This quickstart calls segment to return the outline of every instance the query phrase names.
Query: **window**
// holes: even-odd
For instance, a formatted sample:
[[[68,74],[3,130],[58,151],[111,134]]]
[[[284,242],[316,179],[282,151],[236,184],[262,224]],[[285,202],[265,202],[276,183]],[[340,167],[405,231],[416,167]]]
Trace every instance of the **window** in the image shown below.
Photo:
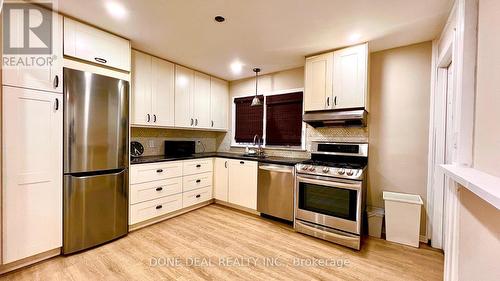
[[[303,91],[281,94],[276,94],[265,96],[257,96],[261,99],[263,106],[251,107],[250,105],[254,96],[242,97],[234,99],[234,140],[235,144],[245,144],[252,143],[255,135],[263,138],[263,145],[268,147],[273,146],[299,147],[303,145],[303,124],[302,120],[303,108]]]
[[[254,137],[256,134],[260,137],[264,136],[263,135],[263,121],[264,111],[263,106],[258,106],[252,107],[251,103],[254,97],[255,96],[250,96],[252,97],[234,98],[235,108],[235,141],[238,143],[248,143],[253,142]],[[261,94],[259,97],[263,103],[264,98]]]
[[[271,145],[301,146],[302,127],[302,102],[303,96],[302,92],[269,96],[266,99],[266,144]]]

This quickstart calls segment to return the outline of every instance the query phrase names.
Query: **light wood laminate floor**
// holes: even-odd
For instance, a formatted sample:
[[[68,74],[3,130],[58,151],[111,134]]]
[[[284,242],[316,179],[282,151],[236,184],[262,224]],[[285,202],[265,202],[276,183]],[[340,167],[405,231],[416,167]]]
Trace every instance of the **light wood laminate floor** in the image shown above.
[[[202,208],[145,228],[131,233],[126,237],[100,247],[67,257],[57,257],[2,276],[1,279],[18,280],[227,280],[442,280],[443,270],[443,254],[424,245],[419,249],[403,246],[378,239],[366,238],[360,252],[294,232],[290,227],[262,218],[237,211],[218,205],[213,204]],[[165,262],[168,257],[171,265],[154,265],[155,261]],[[198,259],[196,264],[190,265],[194,260]],[[174,266],[175,258],[179,264]],[[265,266],[265,257],[269,263]]]

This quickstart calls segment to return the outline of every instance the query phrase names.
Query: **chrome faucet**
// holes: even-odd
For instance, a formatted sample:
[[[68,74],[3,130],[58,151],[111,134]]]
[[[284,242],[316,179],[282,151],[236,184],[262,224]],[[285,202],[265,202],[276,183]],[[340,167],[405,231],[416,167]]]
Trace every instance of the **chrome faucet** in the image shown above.
[[[256,145],[258,145],[257,151],[257,155],[262,156],[264,155],[263,150],[261,144],[262,146],[262,140],[260,139],[258,134],[255,134],[254,136],[253,143],[254,147]]]

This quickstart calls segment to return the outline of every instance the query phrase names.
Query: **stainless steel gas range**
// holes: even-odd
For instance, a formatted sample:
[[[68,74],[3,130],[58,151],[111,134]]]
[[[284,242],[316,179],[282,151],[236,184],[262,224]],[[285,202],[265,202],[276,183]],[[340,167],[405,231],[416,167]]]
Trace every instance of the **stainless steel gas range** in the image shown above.
[[[368,143],[334,143],[312,142],[311,159],[296,165],[295,210],[294,228],[299,232],[313,236],[359,250],[360,250],[362,218],[365,207],[366,187],[366,170],[368,155]]]

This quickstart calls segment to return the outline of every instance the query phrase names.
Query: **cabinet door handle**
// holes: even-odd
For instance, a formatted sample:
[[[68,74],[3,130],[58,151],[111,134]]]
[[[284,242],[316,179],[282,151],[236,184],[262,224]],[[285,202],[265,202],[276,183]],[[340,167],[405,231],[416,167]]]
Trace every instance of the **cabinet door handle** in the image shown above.
[[[212,119],[211,123],[211,127],[214,127],[214,121]]]
[[[150,114],[147,114],[147,121],[149,124],[151,117],[150,119]]]
[[[198,119],[196,117],[195,122],[195,126],[199,125],[198,124]]]
[[[152,122],[156,123],[157,118],[155,113],[154,115],[153,113],[154,121]]]
[[[200,198],[202,196],[199,194],[195,196],[197,197],[195,198]]]
[[[106,64],[107,62],[107,60],[103,58],[97,57],[93,58],[96,59],[94,60],[100,63]]]
[[[57,97],[55,100],[55,105],[54,105],[56,112],[59,108],[59,100]]]
[[[224,166],[225,164],[225,168],[227,168],[227,162],[226,160]]]
[[[197,164],[196,167],[196,168],[200,168],[201,166],[201,164]]]
[[[59,86],[59,76],[57,75],[55,75],[53,83],[53,87],[56,88]]]
[[[245,162],[244,161],[240,161],[240,164],[244,164]]]
[[[189,125],[193,126],[194,120],[195,119],[191,118],[191,124]]]
[[[330,105],[330,97],[327,97],[327,107],[331,106]]]
[[[157,169],[156,172],[158,173],[162,173],[163,171],[163,169]]]
[[[200,183],[201,181],[202,180],[198,179],[197,178],[196,183]]]
[[[334,104],[336,107],[337,103],[337,96],[335,96],[334,99]]]
[[[162,187],[158,187],[157,189],[156,187],[156,191],[162,191],[164,189]]]
[[[162,208],[162,205],[159,205],[157,206],[156,207],[157,210]]]

